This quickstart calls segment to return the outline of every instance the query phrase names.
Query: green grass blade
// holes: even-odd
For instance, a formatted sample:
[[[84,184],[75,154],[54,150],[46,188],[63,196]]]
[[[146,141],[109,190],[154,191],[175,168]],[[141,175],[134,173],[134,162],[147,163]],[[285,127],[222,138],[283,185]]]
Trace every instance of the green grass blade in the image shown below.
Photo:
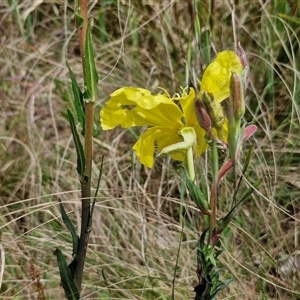
[[[279,13],[278,16],[281,18],[296,24],[299,25],[300,25],[300,19],[295,17],[293,17],[283,14]]]

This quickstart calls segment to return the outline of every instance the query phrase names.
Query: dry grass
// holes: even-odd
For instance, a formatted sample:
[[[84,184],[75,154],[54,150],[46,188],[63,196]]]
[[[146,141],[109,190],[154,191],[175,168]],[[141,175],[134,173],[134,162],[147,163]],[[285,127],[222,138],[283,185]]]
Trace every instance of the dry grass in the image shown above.
[[[209,5],[194,1],[130,1],[90,2],[90,17],[94,19],[93,34],[100,80],[97,106],[99,111],[111,92],[125,84],[156,90],[160,86],[166,87],[171,94],[185,84],[185,60],[189,40],[193,47],[193,69],[199,77],[207,62],[205,58],[210,49],[212,59],[219,50],[233,47],[234,31],[249,55],[251,70],[251,84],[247,96],[247,113],[244,120],[258,124],[259,130],[255,137],[255,153],[248,173],[248,179],[262,178],[263,182],[250,201],[244,205],[222,239],[225,250],[220,259],[228,271],[223,273],[226,278],[232,276],[234,280],[219,299],[300,299],[299,223],[300,219],[299,116],[300,87],[299,80],[299,23],[279,17],[278,13],[289,15],[299,21],[299,2],[274,0],[269,2],[255,1],[240,1],[236,8],[235,30],[232,26],[232,13],[229,1],[216,1],[211,15]],[[62,113],[71,101],[71,88],[66,65],[67,59],[80,83],[81,69],[77,37],[74,27],[73,6],[65,1],[2,1],[0,5],[0,114],[0,174],[1,292],[0,299],[64,299],[54,252],[58,246],[71,261],[71,238],[61,220],[57,196],[62,199],[72,220],[80,226],[80,195],[76,167],[76,154],[68,123]],[[126,131],[118,129],[110,132],[98,132],[95,138],[94,181],[95,187],[101,155],[105,155],[101,192],[97,200],[94,221],[86,263],[83,291],[83,299],[170,299],[177,257],[178,263],[175,279],[175,299],[193,299],[193,287],[196,283],[196,245],[200,223],[197,210],[191,201],[182,201],[180,180],[170,160],[158,158],[152,171],[140,166],[132,154],[131,147],[139,131]],[[195,39],[194,24],[195,2],[199,10],[202,32],[200,49]],[[224,182],[223,199],[230,195],[230,182]],[[199,173],[207,165],[204,157],[199,163]],[[205,32],[210,32],[210,42],[205,42]],[[224,201],[220,214],[227,209]]]

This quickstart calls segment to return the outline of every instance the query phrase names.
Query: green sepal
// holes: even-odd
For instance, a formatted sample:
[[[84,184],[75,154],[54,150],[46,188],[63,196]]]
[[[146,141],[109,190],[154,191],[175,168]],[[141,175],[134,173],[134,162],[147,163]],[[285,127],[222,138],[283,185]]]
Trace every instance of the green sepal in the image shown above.
[[[97,91],[98,75],[96,69],[94,57],[94,51],[92,43],[91,28],[90,24],[89,22],[86,33],[84,60],[85,64],[85,86],[84,99],[87,103],[91,101],[94,103],[97,97]]]
[[[82,183],[83,182],[87,182],[88,181],[88,177],[84,174],[85,168],[86,160],[83,147],[78,134],[75,123],[73,115],[69,108],[68,107],[67,111],[73,137],[77,154],[77,171],[81,178]]]
[[[82,129],[82,134],[84,137],[85,123],[85,110],[83,98],[83,95],[80,89],[73,73],[67,61],[67,66],[69,71],[70,79],[71,77],[73,95],[74,99],[74,105],[76,112],[77,116],[77,120],[80,125]]]
[[[68,215],[65,210],[62,202],[60,198],[58,198],[60,205],[61,214],[63,222],[66,226],[67,228],[70,232],[72,236],[73,250],[73,258],[76,258],[77,256],[79,242],[79,238],[76,232],[76,230]]]
[[[75,283],[72,275],[68,267],[64,256],[63,255],[62,251],[60,249],[56,249],[54,253],[56,255],[59,268],[62,285],[65,293],[66,298],[69,300],[76,300],[80,299],[79,293]]]

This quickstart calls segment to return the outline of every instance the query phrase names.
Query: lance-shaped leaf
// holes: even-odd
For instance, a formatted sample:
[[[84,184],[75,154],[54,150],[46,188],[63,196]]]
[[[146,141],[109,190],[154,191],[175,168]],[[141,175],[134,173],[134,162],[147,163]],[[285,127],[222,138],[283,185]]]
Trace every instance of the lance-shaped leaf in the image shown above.
[[[68,71],[69,69],[69,74],[71,79],[73,95],[74,99],[74,105],[76,112],[77,116],[77,120],[79,123],[82,129],[82,133],[84,136],[85,124],[85,110],[83,98],[83,95],[80,89],[73,73],[68,63],[67,62]]]
[[[228,213],[225,217],[221,218],[217,223],[214,229],[213,230],[213,237],[216,236],[219,238],[224,229],[227,227],[234,215],[235,209],[244,201],[251,195],[254,190],[255,189],[259,186],[260,182],[261,181],[257,181],[248,189],[247,189],[240,199],[240,201],[235,205],[233,207]]]
[[[76,232],[76,230],[74,226],[65,210],[63,205],[61,199],[57,199],[60,203],[60,207],[61,211],[62,219],[67,228],[70,232],[72,236],[73,250],[73,257],[75,258],[77,255],[78,248],[79,242],[79,238]]]
[[[211,294],[209,299],[217,299],[215,298],[218,293],[222,290],[226,288],[232,281],[232,279],[228,279],[228,280],[223,281],[225,282],[220,282],[214,290],[215,291]]]
[[[92,203],[87,226],[86,232],[91,232],[92,230],[92,226],[94,210],[95,205],[100,185],[101,177],[102,177],[103,165],[104,156],[103,154],[101,161],[100,171],[99,173],[98,180],[97,184],[94,198]]]
[[[261,182],[261,180],[256,181],[250,188],[248,188],[240,198],[240,201],[238,205],[244,201],[248,199],[248,197],[252,194],[255,189],[257,189]]]
[[[84,20],[81,16],[80,13],[80,9],[78,0],[75,0],[75,18],[76,24],[78,28],[82,28],[83,26]]]
[[[79,176],[80,174],[81,179],[83,182],[87,182],[88,178],[87,177],[84,173],[85,168],[86,160],[83,147],[78,134],[75,123],[73,115],[68,107],[67,111],[70,124],[74,142],[75,144],[77,155],[77,169]]]
[[[208,203],[199,187],[193,182],[187,173],[187,172],[184,168],[184,179],[187,187],[190,193],[192,199],[200,210],[204,215],[210,215],[210,208]]]
[[[56,255],[59,268],[62,285],[65,292],[65,295],[68,300],[76,300],[80,299],[78,290],[75,283],[72,275],[66,263],[65,257],[63,255],[61,250],[57,249],[56,249],[54,253]]]
[[[94,57],[94,51],[92,43],[91,28],[90,23],[89,23],[87,28],[85,46],[84,60],[85,64],[85,90],[84,97],[86,102],[95,101],[97,97],[97,91],[98,75],[96,69]]]

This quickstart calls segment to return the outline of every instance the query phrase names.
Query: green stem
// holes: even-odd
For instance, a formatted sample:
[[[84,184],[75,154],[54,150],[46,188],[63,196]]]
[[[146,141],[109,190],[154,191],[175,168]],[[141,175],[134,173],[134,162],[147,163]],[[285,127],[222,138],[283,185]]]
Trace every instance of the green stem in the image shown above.
[[[91,231],[87,230],[90,216],[90,210],[91,202],[90,204],[91,192],[91,173],[92,167],[93,145],[93,133],[94,111],[94,102],[88,102],[85,107],[85,137],[84,144],[86,159],[85,174],[87,177],[87,181],[82,181],[81,184],[82,209],[81,222],[81,228],[80,237],[77,255],[77,260],[75,269],[74,274],[74,280],[80,295],[82,282],[83,272],[89,237],[90,232]],[[84,77],[84,82],[86,78],[85,70],[85,62],[84,58],[86,33],[88,23],[87,10],[87,0],[79,0],[80,14],[84,21],[82,27],[78,29],[82,62],[83,73]]]
[[[85,260],[90,232],[88,229],[89,225],[90,214],[91,198],[91,172],[92,166],[93,148],[93,144],[94,106],[94,102],[91,101],[86,105],[85,110],[85,118],[86,122],[85,135],[85,147],[86,163],[85,174],[88,178],[87,182],[81,182],[82,209],[81,218],[81,230],[79,243],[77,257],[77,262],[74,275],[74,279],[79,292],[80,293],[82,281]]]
[[[218,194],[217,196],[218,184],[218,157],[217,144],[215,140],[213,140],[211,146],[211,160],[212,164],[213,182],[211,190],[211,196],[210,201],[211,213],[209,217],[209,236],[208,243],[210,243],[212,238],[213,230],[216,224],[217,208],[217,200]]]

